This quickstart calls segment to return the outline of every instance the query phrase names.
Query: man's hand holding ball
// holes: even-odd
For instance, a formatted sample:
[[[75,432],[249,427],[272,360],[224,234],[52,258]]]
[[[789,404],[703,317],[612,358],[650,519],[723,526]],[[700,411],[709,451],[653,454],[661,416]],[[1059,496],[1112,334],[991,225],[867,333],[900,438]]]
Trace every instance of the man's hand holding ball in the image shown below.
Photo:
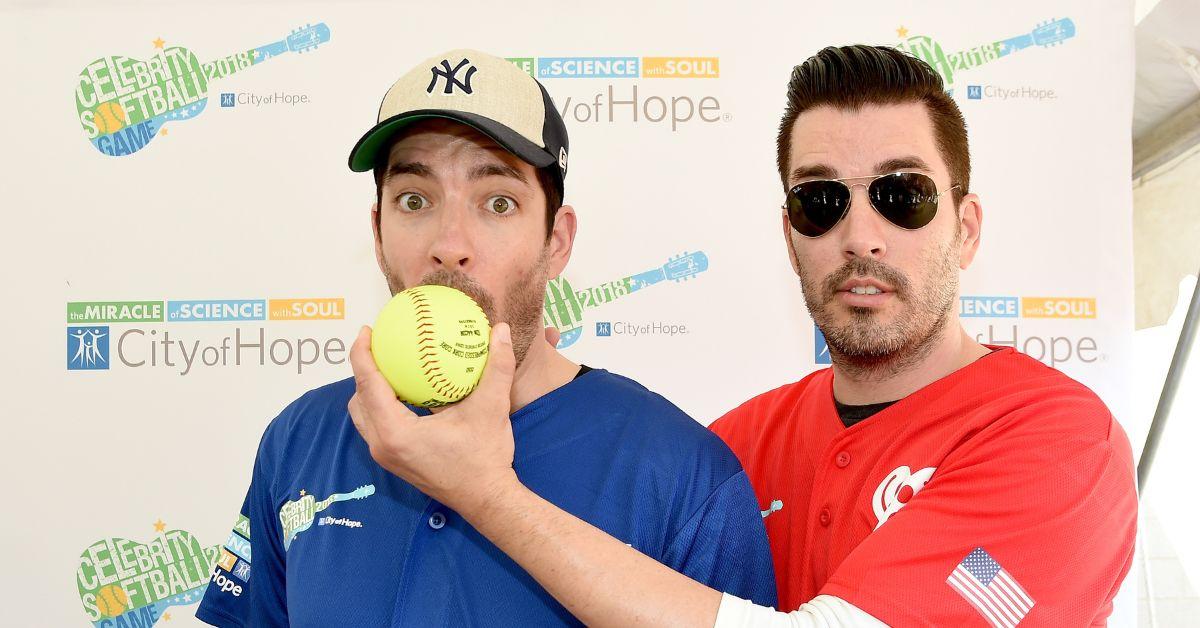
[[[357,390],[348,403],[348,409],[355,427],[368,445],[372,458],[384,468],[412,484],[424,493],[464,515],[486,506],[486,502],[505,486],[518,483],[513,468],[514,443],[509,415],[511,406],[510,397],[515,368],[510,329],[505,322],[492,327],[484,358],[486,362],[477,386],[461,401],[438,410],[436,416],[417,416],[396,397],[398,391],[380,369],[380,363],[389,368],[396,365],[379,359],[381,340],[396,338],[395,334],[380,328],[374,341],[371,328],[363,326],[351,349],[350,358]],[[441,322],[461,331],[457,321],[469,319],[458,309]],[[386,306],[377,327],[388,327]],[[404,348],[388,347],[381,352],[386,355]],[[483,332],[487,333],[486,318],[481,316]],[[467,324],[463,329],[477,329]],[[463,337],[478,338],[473,333]],[[441,286],[419,286],[427,289]]]

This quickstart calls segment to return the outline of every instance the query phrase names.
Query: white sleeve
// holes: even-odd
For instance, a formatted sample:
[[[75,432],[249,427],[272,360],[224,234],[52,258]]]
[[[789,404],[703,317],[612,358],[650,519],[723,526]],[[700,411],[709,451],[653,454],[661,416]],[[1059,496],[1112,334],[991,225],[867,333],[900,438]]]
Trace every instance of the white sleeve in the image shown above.
[[[819,595],[793,612],[783,613],[728,594],[723,594],[714,628],[878,628],[886,625],[852,604],[837,597],[828,595]]]

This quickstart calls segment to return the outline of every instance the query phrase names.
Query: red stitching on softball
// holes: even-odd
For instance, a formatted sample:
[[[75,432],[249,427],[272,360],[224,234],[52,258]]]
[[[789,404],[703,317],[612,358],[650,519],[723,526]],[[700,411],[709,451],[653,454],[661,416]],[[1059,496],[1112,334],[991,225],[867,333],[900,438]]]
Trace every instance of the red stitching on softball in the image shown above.
[[[419,288],[406,293],[413,304],[417,325],[419,359],[427,382],[438,395],[460,397],[474,389],[475,385],[467,386],[457,385],[443,373],[437,356],[439,355],[436,333],[436,321],[429,303],[429,297]],[[435,401],[430,406],[443,406],[451,402]]]

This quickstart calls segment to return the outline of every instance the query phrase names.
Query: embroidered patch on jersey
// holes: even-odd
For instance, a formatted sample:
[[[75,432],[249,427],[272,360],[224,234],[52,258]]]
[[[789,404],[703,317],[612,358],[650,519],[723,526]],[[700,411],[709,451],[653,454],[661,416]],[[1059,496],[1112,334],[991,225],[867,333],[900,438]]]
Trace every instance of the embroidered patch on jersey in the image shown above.
[[[945,582],[977,610],[994,628],[1015,628],[1033,607],[1035,602],[1010,574],[982,548],[974,548],[952,572]]]
[[[881,525],[900,509],[920,491],[929,480],[935,471],[936,467],[928,467],[912,472],[908,466],[900,466],[895,469],[880,483],[875,492],[872,501],[873,510],[877,519],[877,523],[874,529],[878,529]]]
[[[363,499],[375,494],[375,488],[372,484],[362,486],[350,493],[336,493],[321,501],[317,502],[314,496],[301,491],[301,498],[296,501],[288,500],[280,509],[279,516],[282,527],[282,533],[285,552],[298,534],[310,528],[313,524],[316,513],[321,512],[335,502]],[[352,527],[361,527],[361,522],[353,522],[359,524]]]
[[[782,500],[773,500],[769,505],[768,509],[760,511],[761,515],[763,519],[767,518],[770,515],[775,512],[781,511],[783,509],[784,505]]]

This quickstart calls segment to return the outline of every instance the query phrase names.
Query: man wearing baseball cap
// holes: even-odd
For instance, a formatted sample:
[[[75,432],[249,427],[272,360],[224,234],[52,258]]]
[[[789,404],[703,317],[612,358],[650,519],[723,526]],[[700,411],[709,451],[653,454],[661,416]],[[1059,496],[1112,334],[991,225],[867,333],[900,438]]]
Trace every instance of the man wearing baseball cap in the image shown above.
[[[458,288],[478,301],[494,325],[485,384],[462,403],[510,407],[514,438],[473,444],[479,448],[503,447],[522,481],[559,507],[644,554],[711,587],[764,604],[775,604],[775,583],[763,524],[747,475],[722,441],[661,397],[622,376],[572,363],[542,339],[542,305],[547,281],[560,273],[569,260],[576,228],[576,212],[562,203],[569,148],[565,126],[543,86],[508,61],[472,50],[456,50],[425,60],[395,82],[384,97],[375,125],[354,145],[349,168],[375,174],[376,202],[370,213],[377,261],[393,294],[414,285],[439,284]],[[428,487],[410,484],[387,471],[398,425],[364,422],[363,398],[388,395],[406,424],[429,426],[452,416],[401,405],[380,378],[368,351],[370,329],[362,328],[352,360],[356,376],[303,394],[270,423],[261,441],[242,513],[218,560],[197,618],[217,626],[361,626],[558,625],[579,623],[531,577],[448,506],[428,497]]]

